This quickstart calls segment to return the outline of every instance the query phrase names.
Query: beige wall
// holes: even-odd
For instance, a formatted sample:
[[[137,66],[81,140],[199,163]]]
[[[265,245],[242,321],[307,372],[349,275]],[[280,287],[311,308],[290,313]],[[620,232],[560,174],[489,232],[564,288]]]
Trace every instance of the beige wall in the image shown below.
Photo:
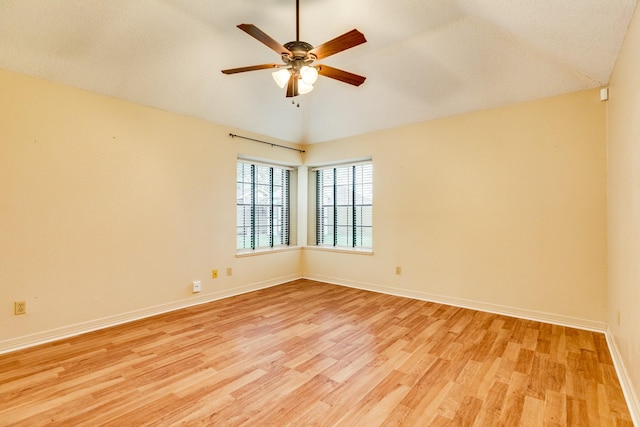
[[[305,162],[311,164],[373,156],[375,167],[374,256],[304,250],[242,258],[235,258],[235,159],[240,154],[295,164],[303,162],[298,153],[228,137],[228,128],[4,71],[0,73],[0,116],[3,132],[0,148],[0,184],[4,192],[0,204],[0,282],[5,309],[0,311],[0,341],[156,306],[192,300],[190,281],[203,280],[203,296],[263,283],[273,283],[303,274],[350,284],[375,285],[598,321],[606,320],[604,107],[594,90],[510,107],[420,124],[307,147]],[[29,314],[14,317],[11,303],[26,299]],[[209,278],[212,267],[220,270],[220,279]],[[225,267],[233,267],[234,276],[224,276]],[[395,266],[402,266],[402,276],[395,275]]]
[[[200,278],[204,288],[198,299],[253,285],[267,284],[300,276],[299,251],[294,251],[244,258],[235,258],[235,166],[238,153],[300,165],[300,154],[227,136],[232,129],[0,70],[0,283],[0,341],[167,304],[185,304],[195,298],[189,283]],[[27,315],[13,316],[13,301],[27,301]],[[210,278],[213,267],[221,270],[219,279]],[[226,277],[226,267],[233,267],[233,276]]]
[[[629,29],[610,82],[610,100],[608,104],[608,195],[609,271],[608,281],[609,287],[608,322],[618,350],[626,368],[635,393],[636,414],[640,414],[640,325],[640,78],[640,11],[637,9]]]
[[[309,146],[304,163],[311,165],[348,158],[372,157],[374,164],[374,256],[303,250],[304,275],[369,288],[379,288],[411,295],[434,295],[600,322],[606,321],[606,183],[605,104],[600,102],[597,89],[513,106],[440,120]],[[395,275],[395,266],[401,266],[402,275]]]
[[[605,113],[595,90],[308,146],[304,160],[295,152],[230,138],[225,127],[3,71],[0,75],[0,116],[3,132],[0,148],[0,213],[0,282],[5,309],[0,311],[0,341],[156,306],[192,300],[190,281],[202,279],[205,295],[305,275],[354,285],[372,285],[424,295],[435,295],[595,321],[606,321]],[[314,164],[372,156],[375,167],[374,256],[308,250],[240,258],[235,258],[235,158],[241,154],[295,164]],[[14,317],[11,303],[26,299],[29,314]],[[209,278],[212,267],[220,270],[220,279]],[[227,266],[235,269],[232,278],[223,274]],[[395,266],[402,266],[402,276],[395,275]]]

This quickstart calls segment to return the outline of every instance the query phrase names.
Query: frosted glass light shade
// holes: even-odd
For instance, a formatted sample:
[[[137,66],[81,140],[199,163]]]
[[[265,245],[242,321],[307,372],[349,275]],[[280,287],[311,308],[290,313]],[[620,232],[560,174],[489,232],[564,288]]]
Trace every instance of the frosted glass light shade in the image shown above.
[[[317,80],[318,76],[318,72],[316,68],[308,66],[303,66],[300,70],[300,74],[301,80],[305,83],[309,85],[313,85]]]
[[[285,68],[282,68],[272,73],[274,80],[278,85],[280,88],[284,88],[284,87],[287,83],[291,75],[289,69]]]
[[[313,85],[305,83],[303,79],[301,77],[298,82],[298,93],[301,95],[307,94],[313,90]]]

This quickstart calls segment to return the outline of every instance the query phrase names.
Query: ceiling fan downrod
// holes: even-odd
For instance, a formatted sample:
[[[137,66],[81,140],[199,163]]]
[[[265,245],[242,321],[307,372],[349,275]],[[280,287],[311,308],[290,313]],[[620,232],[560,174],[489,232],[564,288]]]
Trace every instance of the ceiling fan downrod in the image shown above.
[[[300,40],[299,33],[299,0],[296,0],[296,41],[298,41]]]

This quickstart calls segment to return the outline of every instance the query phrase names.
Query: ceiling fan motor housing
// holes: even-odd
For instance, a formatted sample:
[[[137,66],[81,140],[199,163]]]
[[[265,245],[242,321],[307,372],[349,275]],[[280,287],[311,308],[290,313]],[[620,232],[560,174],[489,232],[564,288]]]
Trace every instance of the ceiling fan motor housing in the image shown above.
[[[292,41],[285,44],[284,47],[290,51],[292,55],[283,54],[283,59],[286,63],[292,62],[296,60],[304,60],[310,63],[316,59],[315,55],[308,53],[314,48],[311,44],[301,41]]]

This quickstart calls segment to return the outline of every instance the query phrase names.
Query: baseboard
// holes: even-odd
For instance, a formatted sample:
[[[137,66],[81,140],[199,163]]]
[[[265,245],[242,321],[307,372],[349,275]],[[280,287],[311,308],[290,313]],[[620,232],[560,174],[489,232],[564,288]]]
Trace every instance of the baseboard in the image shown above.
[[[0,354],[6,353],[74,336],[93,331],[98,330],[176,310],[258,290],[274,286],[301,278],[300,274],[296,274],[246,285],[227,290],[204,294],[187,299],[168,303],[106,317],[76,324],[2,341],[0,341]]]
[[[622,389],[633,421],[634,425],[640,426],[640,400],[635,392],[628,374],[624,363],[610,329],[608,329],[605,334],[607,342]]]
[[[433,302],[497,314],[537,321],[591,331],[604,333],[608,330],[606,322],[602,322],[520,308],[500,305],[459,298],[445,296],[407,289],[396,288],[326,276],[318,275],[303,274],[303,278],[344,286],[381,293],[397,296]]]
[[[593,321],[531,310],[510,307],[398,288],[394,288],[326,276],[306,274],[300,275],[296,274],[246,285],[227,290],[201,295],[188,299],[155,306],[42,332],[0,342],[0,354],[6,353],[62,339],[177,310],[274,286],[302,278],[375,292],[427,301],[532,320],[604,333],[611,353],[615,368],[633,420],[634,424],[640,426],[640,401],[634,390],[622,359],[612,335],[606,323]]]

